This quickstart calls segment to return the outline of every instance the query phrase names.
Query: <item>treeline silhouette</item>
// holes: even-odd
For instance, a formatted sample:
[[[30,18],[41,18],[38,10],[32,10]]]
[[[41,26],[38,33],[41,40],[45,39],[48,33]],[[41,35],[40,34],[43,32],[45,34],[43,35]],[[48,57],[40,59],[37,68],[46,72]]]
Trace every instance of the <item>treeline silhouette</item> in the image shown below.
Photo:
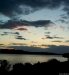
[[[64,57],[69,58],[69,53],[65,53],[61,55]]]
[[[38,63],[31,65],[33,64],[27,63],[23,64],[21,63],[13,64],[15,65],[9,64],[9,62],[5,60],[0,60],[0,74],[3,73],[20,73],[24,74],[28,73],[29,74],[40,73],[47,74],[52,73],[50,74],[55,73],[68,73],[69,71],[69,60],[64,62],[57,61],[56,59],[51,59],[53,60],[50,60],[47,62],[40,63],[39,61]]]

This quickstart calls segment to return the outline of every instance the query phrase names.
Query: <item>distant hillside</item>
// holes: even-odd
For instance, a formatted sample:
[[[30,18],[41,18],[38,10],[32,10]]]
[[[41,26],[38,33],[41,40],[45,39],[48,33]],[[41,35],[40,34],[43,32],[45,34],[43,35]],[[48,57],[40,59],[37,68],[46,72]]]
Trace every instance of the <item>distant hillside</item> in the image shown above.
[[[22,50],[18,50],[10,49],[0,49],[0,54],[29,54],[42,55],[59,55],[55,53],[43,52],[30,52]]]

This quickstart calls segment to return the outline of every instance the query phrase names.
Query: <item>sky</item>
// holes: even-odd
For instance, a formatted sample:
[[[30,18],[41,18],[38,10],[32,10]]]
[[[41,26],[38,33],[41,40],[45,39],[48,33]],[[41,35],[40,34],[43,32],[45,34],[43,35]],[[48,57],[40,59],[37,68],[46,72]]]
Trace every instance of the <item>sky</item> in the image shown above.
[[[38,52],[36,51],[41,52],[39,51],[44,52],[49,52],[60,53],[64,53],[69,52],[69,0],[0,0],[0,46],[1,50],[3,48],[12,48],[17,50],[18,49],[29,51]]]

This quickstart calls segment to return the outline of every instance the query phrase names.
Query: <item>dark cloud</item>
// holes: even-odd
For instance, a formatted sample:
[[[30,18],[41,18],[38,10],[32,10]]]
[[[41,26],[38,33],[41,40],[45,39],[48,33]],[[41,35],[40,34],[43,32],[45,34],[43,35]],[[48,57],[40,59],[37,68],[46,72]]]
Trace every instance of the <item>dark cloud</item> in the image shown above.
[[[62,19],[68,19],[69,17],[65,14],[61,14],[63,15],[60,15]]]
[[[47,47],[49,45],[44,44],[40,45],[43,46]]]
[[[4,32],[1,34],[2,36],[11,34],[20,35],[19,32]]]
[[[23,36],[17,36],[16,39],[22,40],[26,40],[28,39],[21,37]]]
[[[58,21],[62,23],[69,24],[69,14],[68,16],[67,11],[65,14],[61,14],[60,17],[60,19],[56,21],[58,22]],[[64,8],[63,10],[65,11]],[[68,6],[68,8],[69,8],[69,7]]]
[[[19,32],[16,32],[13,34],[20,35]]]
[[[0,0],[0,13],[4,14],[5,15],[10,17],[10,18],[15,16],[19,14],[30,14],[28,13],[32,12],[31,7],[28,6],[25,2],[25,0],[22,1],[18,0],[5,0],[7,1],[3,0]],[[27,1],[26,0],[26,2],[27,2]],[[24,6],[21,6],[22,5]]]
[[[66,3],[63,9],[63,12],[64,10],[66,14],[62,14],[61,17],[61,18],[66,20],[69,19],[69,0],[65,0]],[[69,21],[69,20],[66,22],[67,24]]]
[[[59,42],[60,43],[64,41],[60,41],[58,40],[56,41],[51,41],[54,42]]]
[[[16,50],[20,49],[18,50],[22,50],[34,52],[49,52],[62,54],[64,53],[68,53],[69,51],[69,46],[65,46],[63,45],[59,46],[53,45],[49,45],[48,44],[49,48],[42,48],[36,47],[30,46],[32,47],[24,46],[11,46],[11,48],[15,48]]]
[[[27,45],[24,43],[11,43],[11,45]]]
[[[5,23],[1,20],[0,19],[0,24],[1,24]]]
[[[52,38],[60,39],[63,39],[63,37],[58,37],[56,36]]]
[[[38,42],[32,41],[30,42],[32,43],[36,43]]]
[[[44,35],[46,36],[42,38],[40,38],[44,40],[45,39],[55,39],[49,35]]]
[[[64,41],[67,42],[69,42],[69,40]]]
[[[1,23],[0,28],[12,29],[17,27],[18,26],[22,26],[21,22],[10,20],[4,24],[2,24]]]
[[[27,28],[18,28],[15,30],[26,31],[27,31]]]
[[[50,36],[52,35],[49,34],[45,35],[46,36],[42,38],[40,38],[44,40],[45,39],[65,39],[63,37],[59,37],[56,35]],[[57,42],[59,41],[55,41],[53,42]]]
[[[35,11],[39,9],[46,8],[44,7],[51,9],[52,9],[60,7],[60,5],[64,4],[65,8],[64,11],[65,11],[69,12],[69,8],[68,10],[69,4],[69,0],[0,0],[0,13],[1,13],[8,16],[13,16],[19,14],[28,14]]]
[[[46,35],[45,34],[46,38],[51,39],[63,39],[63,37],[59,37],[55,36]]]
[[[57,19],[57,22],[66,23],[64,24],[69,24],[69,19],[67,18],[69,18],[67,14],[67,17],[65,16],[62,17],[63,16],[59,16],[61,17],[58,21]]]
[[[62,9],[65,11],[66,11],[68,16],[69,16],[69,5],[67,5]],[[69,4],[69,2],[67,3]]]
[[[0,46],[3,46],[5,44],[0,44]]]
[[[11,15],[11,16],[14,15],[14,13],[19,13],[20,14],[20,13],[23,13],[23,12],[28,14],[30,10],[28,9],[28,7],[34,8],[34,9],[37,9],[37,8],[42,8],[42,7],[49,6],[49,7],[53,7],[55,5],[56,7],[60,1],[55,1],[54,0],[50,2],[50,0],[49,1],[47,0],[45,1],[45,0],[7,0],[5,1],[5,0],[0,0],[0,12],[3,13],[3,14],[8,15],[10,16]],[[23,11],[22,11],[23,8]],[[22,6],[24,6],[22,7]],[[51,2],[52,2],[52,3]],[[22,5],[22,6],[21,5]],[[21,7],[20,6],[21,6]],[[24,8],[23,7],[24,7]]]
[[[3,34],[5,33],[1,34],[1,36],[7,35],[9,34]]]
[[[46,27],[50,26],[50,24],[55,24],[49,20],[44,20],[32,21],[24,21],[26,20],[22,21],[23,20],[17,21],[10,20],[4,24],[2,24],[0,25],[0,29],[13,29],[18,27],[19,26],[30,26],[41,27],[45,26]],[[21,28],[23,31],[23,29],[26,30],[28,29]],[[19,30],[20,30],[20,29],[19,28]]]
[[[45,32],[45,34],[50,34],[52,32]]]
[[[53,39],[55,38],[48,35],[45,37],[49,39]]]
[[[65,23],[67,22],[63,19],[59,19],[58,21],[60,21],[61,23]]]
[[[47,26],[45,27],[50,26],[50,24],[55,24],[49,20],[39,20],[37,21],[28,22],[30,23],[28,24],[36,27],[38,27]]]

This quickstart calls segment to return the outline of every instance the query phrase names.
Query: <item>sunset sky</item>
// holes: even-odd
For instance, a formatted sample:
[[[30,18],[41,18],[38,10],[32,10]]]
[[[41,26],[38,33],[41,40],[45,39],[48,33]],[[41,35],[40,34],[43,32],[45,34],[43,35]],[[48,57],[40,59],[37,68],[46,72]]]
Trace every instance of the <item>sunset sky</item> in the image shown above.
[[[0,48],[12,48],[25,50],[30,51],[47,51],[60,53],[65,52],[69,52],[69,0],[0,0]]]

